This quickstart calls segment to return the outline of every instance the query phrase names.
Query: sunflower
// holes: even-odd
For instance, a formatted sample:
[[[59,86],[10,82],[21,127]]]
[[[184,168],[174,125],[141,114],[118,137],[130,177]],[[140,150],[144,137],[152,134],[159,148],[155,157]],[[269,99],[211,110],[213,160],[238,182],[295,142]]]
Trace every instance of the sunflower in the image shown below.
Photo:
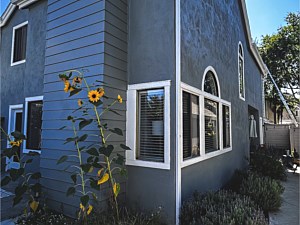
[[[65,81],[64,84],[65,84],[64,91],[67,93],[69,91],[70,85],[69,81]]]
[[[73,79],[73,83],[79,83],[79,85],[82,81],[82,78],[80,77],[74,77]]]
[[[96,90],[91,90],[90,92],[89,90],[88,97],[91,102],[95,102],[99,101],[100,97],[101,97],[100,93]]]
[[[97,88],[98,93],[100,94],[100,99],[103,95],[104,96],[105,93],[103,88]]]
[[[83,104],[83,101],[80,99],[78,99],[78,105],[80,108]]]
[[[85,207],[81,204],[83,203],[80,203],[80,209],[83,211],[85,211]]]
[[[119,103],[122,103],[123,100],[121,96],[119,95],[118,94],[118,99]]]
[[[93,206],[91,205],[89,205],[87,210],[87,214],[88,216],[91,212],[93,208]]]
[[[22,141],[23,140],[18,140],[20,141],[10,141],[10,144],[13,148],[15,146],[19,147],[21,145]]]

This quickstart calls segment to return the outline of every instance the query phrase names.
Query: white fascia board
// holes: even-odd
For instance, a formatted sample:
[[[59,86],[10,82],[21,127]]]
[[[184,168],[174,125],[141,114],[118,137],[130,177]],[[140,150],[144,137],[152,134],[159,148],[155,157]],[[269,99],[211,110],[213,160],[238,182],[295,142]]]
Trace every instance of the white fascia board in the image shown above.
[[[1,27],[3,27],[9,19],[13,12],[16,7],[17,6],[10,3],[9,4],[8,6],[1,17],[0,26]]]
[[[40,0],[12,0],[12,2],[11,0],[12,4],[17,5],[19,8],[20,9],[24,8],[30,5],[31,4],[35,3],[36,2]]]
[[[260,69],[264,76],[268,75],[267,74],[266,66],[265,65],[258,51],[255,43],[253,43],[251,35],[251,33],[248,16],[246,6],[245,0],[241,0],[242,9],[242,13],[244,18],[247,35],[247,37],[250,47],[252,53],[254,57],[260,68]]]

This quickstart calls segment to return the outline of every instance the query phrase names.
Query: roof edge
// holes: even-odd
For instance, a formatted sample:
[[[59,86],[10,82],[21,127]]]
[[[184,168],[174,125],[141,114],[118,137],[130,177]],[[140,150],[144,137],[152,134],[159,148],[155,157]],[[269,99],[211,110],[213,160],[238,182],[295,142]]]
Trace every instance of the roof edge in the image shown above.
[[[0,27],[3,27],[7,22],[12,14],[16,7],[16,5],[14,5],[11,3],[9,3],[9,4],[1,17],[0,23]]]
[[[242,12],[244,18],[246,29],[247,37],[250,47],[252,53],[256,61],[259,66],[261,71],[263,74],[263,76],[266,76],[268,70],[261,57],[258,50],[257,46],[252,40],[251,33],[248,16],[246,6],[245,0],[241,0]]]
[[[19,8],[20,9],[24,8],[30,5],[31,4],[35,3],[36,2],[40,0],[11,0],[12,4],[17,5]]]

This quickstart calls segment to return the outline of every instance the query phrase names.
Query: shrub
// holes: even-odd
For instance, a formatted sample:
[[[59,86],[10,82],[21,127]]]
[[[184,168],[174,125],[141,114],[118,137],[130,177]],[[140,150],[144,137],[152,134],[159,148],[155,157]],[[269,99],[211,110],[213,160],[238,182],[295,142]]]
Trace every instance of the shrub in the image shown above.
[[[255,173],[250,172],[247,177],[242,181],[239,193],[248,196],[266,213],[270,211],[274,211],[278,209],[281,205],[281,196],[279,196],[283,193],[284,189],[280,182],[273,179],[269,177],[262,177]]]
[[[215,193],[210,192],[210,193],[204,195],[194,194],[193,199],[183,204],[181,211],[180,220],[180,224],[185,225],[199,224],[208,225],[226,225],[230,224],[235,225],[235,224],[252,225],[268,225],[263,213],[254,203],[250,198],[246,196],[242,196],[233,192],[222,190]]]
[[[259,150],[252,153],[250,158],[250,162],[251,170],[264,176],[267,176],[277,180],[286,180],[287,177],[285,168],[282,163],[276,156],[269,153],[271,151],[267,151]]]
[[[234,192],[239,192],[240,187],[242,182],[248,175],[247,171],[237,170],[236,169],[233,175],[229,181],[224,187],[225,190],[230,190]]]

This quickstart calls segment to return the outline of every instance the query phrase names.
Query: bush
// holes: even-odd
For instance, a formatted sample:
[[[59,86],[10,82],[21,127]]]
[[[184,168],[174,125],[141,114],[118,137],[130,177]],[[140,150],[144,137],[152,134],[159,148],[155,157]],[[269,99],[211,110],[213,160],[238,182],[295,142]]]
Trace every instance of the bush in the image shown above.
[[[191,225],[195,224],[200,225],[200,224],[205,225],[230,225],[228,224],[237,225],[241,224],[246,225],[268,225],[263,213],[255,204],[249,197],[244,196],[228,191],[222,190],[215,193],[209,193],[204,195],[194,194],[193,199],[183,204],[181,211],[180,220],[180,224],[185,225]]]
[[[236,169],[233,175],[229,181],[224,187],[225,190],[230,190],[234,192],[239,192],[240,188],[242,182],[248,175],[247,171],[237,170]]]
[[[282,163],[275,154],[273,156],[270,152],[270,151],[259,150],[252,153],[250,158],[250,162],[251,170],[262,175],[263,176],[267,176],[277,180],[286,180],[287,176],[285,168]]]
[[[270,178],[271,177],[261,177],[260,175],[251,172],[248,175],[242,182],[241,185],[239,192],[240,194],[248,196],[266,213],[268,212],[277,210],[281,205],[281,196],[279,196],[283,193],[284,189],[280,182]]]

